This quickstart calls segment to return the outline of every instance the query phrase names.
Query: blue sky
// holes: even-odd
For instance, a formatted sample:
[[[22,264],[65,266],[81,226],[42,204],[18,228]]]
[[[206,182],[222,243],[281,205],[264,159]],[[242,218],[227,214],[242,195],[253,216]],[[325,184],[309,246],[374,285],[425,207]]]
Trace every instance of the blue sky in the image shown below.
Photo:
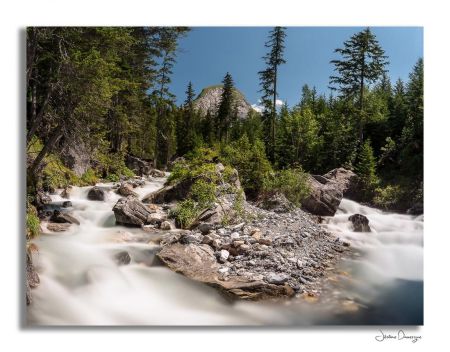
[[[234,79],[236,87],[243,92],[251,104],[257,103],[260,96],[259,87],[258,71],[264,68],[262,57],[267,52],[264,46],[270,27],[194,27],[188,35],[180,41],[180,50],[173,72],[171,90],[177,97],[177,104],[184,100],[187,83],[191,80],[198,95],[203,87],[220,83],[228,70]],[[299,101],[301,88],[305,84],[316,87],[319,93],[329,93],[328,87],[329,77],[334,67],[328,62],[335,57],[333,52],[335,48],[342,47],[342,43],[364,27],[287,27],[285,57],[288,62],[280,67],[278,83],[279,89],[279,98],[292,106]],[[393,83],[399,78],[406,80],[414,64],[423,54],[423,27],[370,27],[389,57],[389,74]]]

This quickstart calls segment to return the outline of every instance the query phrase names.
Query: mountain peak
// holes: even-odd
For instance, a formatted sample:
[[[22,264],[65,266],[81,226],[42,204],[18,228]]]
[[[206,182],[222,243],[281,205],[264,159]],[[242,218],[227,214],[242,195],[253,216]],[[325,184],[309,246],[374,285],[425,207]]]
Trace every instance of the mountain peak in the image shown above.
[[[194,106],[202,115],[206,115],[209,110],[211,114],[216,114],[219,107],[221,96],[223,91],[223,87],[222,83],[217,85],[214,85],[204,88],[198,96],[194,101]],[[235,88],[233,92],[234,98],[234,104],[237,108],[238,114],[238,118],[243,119],[247,117],[249,111],[253,109],[246,99],[242,92]]]

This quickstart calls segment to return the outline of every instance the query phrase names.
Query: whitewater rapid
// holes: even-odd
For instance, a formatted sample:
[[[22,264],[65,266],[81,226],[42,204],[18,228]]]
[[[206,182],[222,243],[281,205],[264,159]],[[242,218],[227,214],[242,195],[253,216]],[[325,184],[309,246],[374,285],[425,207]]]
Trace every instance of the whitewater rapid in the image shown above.
[[[304,300],[294,299],[278,303],[258,302],[229,302],[213,288],[192,281],[163,267],[155,257],[159,247],[152,241],[153,234],[139,229],[116,226],[112,209],[120,196],[111,190],[112,184],[97,184],[107,190],[106,201],[88,201],[87,196],[90,187],[73,187],[70,199],[72,206],[69,210],[80,222],[79,226],[73,225],[69,231],[62,233],[45,232],[34,241],[39,250],[32,256],[41,280],[40,285],[32,291],[34,303],[28,308],[27,317],[29,325],[235,325],[336,324],[352,322],[363,323],[376,323],[362,313],[336,316],[336,306],[334,301],[329,304],[305,304]],[[378,319],[391,318],[395,323],[406,314],[400,309],[401,317],[387,317],[386,294],[403,294],[404,282],[408,283],[405,293],[411,294],[411,282],[420,296],[421,284],[423,280],[423,218],[382,212],[343,198],[336,216],[326,219],[324,226],[343,240],[350,242],[355,251],[355,255],[343,263],[342,269],[351,278],[337,288],[331,288],[329,292],[352,302],[357,302],[360,307],[370,307]],[[372,233],[353,233],[347,217],[355,213],[366,215],[369,219]],[[162,187],[166,178],[148,180],[144,186],[135,189],[140,198]],[[132,259],[130,265],[118,266],[113,257],[117,252],[127,251]],[[60,196],[52,195],[53,204],[57,205],[64,201]],[[411,302],[412,306],[404,307],[409,312],[417,308],[418,303]],[[411,319],[417,319],[417,312],[413,312]]]

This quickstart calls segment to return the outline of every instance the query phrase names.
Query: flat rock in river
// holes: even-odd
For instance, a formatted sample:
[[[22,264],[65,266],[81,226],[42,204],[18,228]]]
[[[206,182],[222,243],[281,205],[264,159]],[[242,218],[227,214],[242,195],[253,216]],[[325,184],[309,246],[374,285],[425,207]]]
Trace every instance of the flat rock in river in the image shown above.
[[[188,277],[188,278],[214,286],[233,296],[245,299],[259,299],[271,297],[285,296],[292,291],[283,286],[270,284],[262,280],[257,280],[240,276],[229,277],[226,281],[221,279],[219,270],[221,267],[217,261],[212,248],[205,244],[189,244],[173,243],[163,247],[158,256],[169,268]]]

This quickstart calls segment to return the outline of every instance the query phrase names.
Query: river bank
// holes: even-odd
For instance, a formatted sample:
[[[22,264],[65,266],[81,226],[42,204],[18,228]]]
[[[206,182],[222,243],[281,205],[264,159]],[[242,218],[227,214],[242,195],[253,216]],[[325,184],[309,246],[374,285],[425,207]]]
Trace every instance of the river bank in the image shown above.
[[[98,184],[107,190],[104,202],[87,200],[90,187],[72,187],[69,212],[80,221],[80,225],[72,225],[67,231],[58,233],[46,230],[34,243],[40,250],[32,256],[41,282],[33,291],[33,303],[28,309],[29,324],[48,325],[228,325],[326,324],[369,320],[363,318],[384,292],[399,278],[420,282],[421,257],[414,256],[419,262],[411,270],[420,273],[413,277],[401,272],[393,272],[390,280],[381,280],[366,268],[373,267],[371,248],[377,253],[375,245],[390,241],[394,247],[410,241],[409,231],[390,237],[389,232],[395,233],[409,223],[414,229],[415,247],[421,247],[421,219],[386,214],[344,199],[335,217],[326,218],[323,225],[316,224],[309,215],[298,209],[293,212],[280,214],[250,206],[258,215],[254,223],[242,225],[238,228],[213,229],[216,233],[223,232],[223,238],[235,241],[253,239],[258,248],[254,253],[269,251],[271,260],[260,256],[244,258],[237,252],[233,261],[226,261],[217,267],[218,278],[261,276],[266,288],[272,285],[278,290],[292,283],[293,274],[298,274],[299,289],[289,291],[290,299],[274,299],[257,302],[231,300],[213,288],[175,273],[162,264],[159,258],[161,239],[175,236],[177,242],[189,235],[193,242],[187,245],[209,246],[203,240],[207,233],[174,230],[169,232],[149,227],[145,230],[116,225],[112,208],[121,196],[115,193],[111,184]],[[348,215],[357,211],[367,214],[372,228],[372,233],[353,233]],[[143,186],[134,189],[140,199],[161,188],[166,178],[149,178]],[[117,255],[126,252],[129,256],[128,266],[117,261]],[[52,207],[57,207],[67,200],[52,194]],[[275,281],[270,285],[263,276],[270,274]],[[322,260],[322,255],[330,255],[328,266]],[[256,228],[260,228],[260,237],[253,236]],[[289,278],[276,276],[278,272],[288,274]],[[386,216],[395,223],[385,224]],[[258,243],[261,238],[266,239],[266,244]],[[331,235],[327,230],[336,234],[341,239]],[[398,261],[403,261],[403,256],[397,256]],[[341,248],[341,253],[332,247]]]

